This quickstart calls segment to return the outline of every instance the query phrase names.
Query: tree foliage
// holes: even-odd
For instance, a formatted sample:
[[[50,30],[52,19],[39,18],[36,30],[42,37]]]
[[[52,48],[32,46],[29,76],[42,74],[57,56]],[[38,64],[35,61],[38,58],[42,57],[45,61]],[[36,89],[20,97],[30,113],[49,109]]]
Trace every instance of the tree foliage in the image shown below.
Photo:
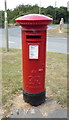
[[[37,14],[39,14],[39,6],[36,4],[32,6],[30,5],[22,5],[24,4],[20,5],[13,9],[14,10],[9,9],[7,10],[8,16],[8,23],[10,24],[14,24],[15,23],[15,19],[21,16],[23,16],[29,14],[34,14],[32,13]],[[67,24],[68,20],[69,12],[67,11],[67,7],[60,6],[62,7],[58,8],[57,7],[55,8],[52,6],[48,6],[47,8],[41,7],[41,14],[48,16],[53,18],[53,23],[59,23],[61,18],[64,18],[64,22],[66,22]],[[0,17],[0,21],[2,21],[2,25],[4,26],[4,11],[0,11],[2,13],[2,17]]]

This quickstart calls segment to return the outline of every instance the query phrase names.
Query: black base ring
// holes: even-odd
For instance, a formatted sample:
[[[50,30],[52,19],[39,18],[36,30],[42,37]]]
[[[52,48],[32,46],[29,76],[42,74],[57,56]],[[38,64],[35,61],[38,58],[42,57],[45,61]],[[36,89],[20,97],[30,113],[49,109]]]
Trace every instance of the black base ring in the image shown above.
[[[45,97],[46,99],[45,95],[46,91],[40,93],[32,94],[29,93],[25,91],[23,91],[23,98],[25,101],[25,102],[29,103],[33,106],[38,106],[45,102]]]

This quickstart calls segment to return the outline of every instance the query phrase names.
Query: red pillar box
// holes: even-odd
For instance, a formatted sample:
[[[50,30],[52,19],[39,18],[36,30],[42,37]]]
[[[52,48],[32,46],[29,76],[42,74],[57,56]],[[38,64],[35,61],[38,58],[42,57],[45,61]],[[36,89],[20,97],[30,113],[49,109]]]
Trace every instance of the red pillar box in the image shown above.
[[[47,25],[51,23],[52,21],[52,19],[46,16],[37,14],[30,14],[28,15],[27,15],[20,17],[16,19],[16,23],[21,25],[22,27],[22,61],[23,65],[22,63],[23,77],[23,96],[24,100],[32,105],[36,106],[39,105],[45,101],[45,92],[46,94],[45,85],[45,74],[46,58],[46,33]]]

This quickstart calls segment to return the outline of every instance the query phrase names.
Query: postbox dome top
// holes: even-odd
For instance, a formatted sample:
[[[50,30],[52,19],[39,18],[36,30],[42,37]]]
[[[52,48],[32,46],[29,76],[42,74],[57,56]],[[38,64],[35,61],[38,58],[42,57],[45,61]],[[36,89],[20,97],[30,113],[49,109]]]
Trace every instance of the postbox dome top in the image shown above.
[[[47,25],[51,23],[52,22],[52,18],[42,15],[38,14],[31,14],[27,15],[20,17],[16,19],[16,23],[22,25]]]

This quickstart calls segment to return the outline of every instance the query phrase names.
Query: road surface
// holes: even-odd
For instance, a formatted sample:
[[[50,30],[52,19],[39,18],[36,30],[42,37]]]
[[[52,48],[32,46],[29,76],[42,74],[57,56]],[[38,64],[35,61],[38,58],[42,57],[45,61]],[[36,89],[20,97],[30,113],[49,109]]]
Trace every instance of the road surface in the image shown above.
[[[62,38],[56,37],[47,37],[47,51],[50,52],[64,53],[67,53],[67,38],[64,38],[60,37]],[[21,49],[22,48],[21,37],[21,27],[17,27],[19,26],[15,27],[11,27],[8,29],[9,39],[9,47],[12,48],[16,48]],[[0,27],[0,47],[5,47],[5,42],[6,44],[5,39],[5,38],[4,35],[5,37],[4,33],[4,29],[1,29]]]

